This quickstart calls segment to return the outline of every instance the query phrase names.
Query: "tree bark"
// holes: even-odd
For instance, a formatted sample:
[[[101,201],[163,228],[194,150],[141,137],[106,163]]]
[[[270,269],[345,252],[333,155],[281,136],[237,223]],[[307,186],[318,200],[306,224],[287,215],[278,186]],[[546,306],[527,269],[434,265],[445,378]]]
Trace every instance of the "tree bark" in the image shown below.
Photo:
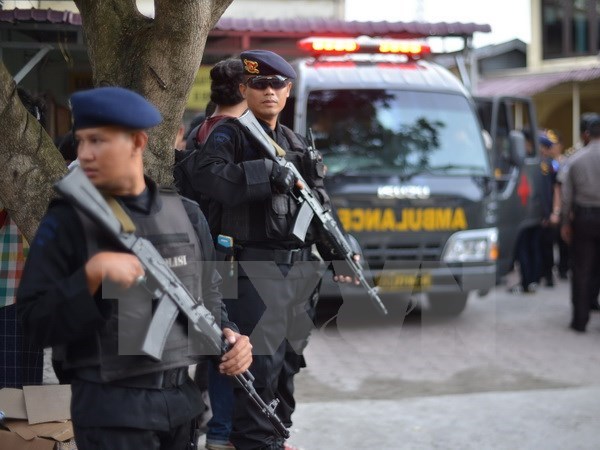
[[[75,0],[81,15],[93,72],[95,86],[114,85],[127,87],[142,94],[158,107],[164,118],[163,123],[151,130],[149,144],[145,156],[146,173],[159,183],[165,185],[172,184],[172,166],[174,155],[173,150],[176,133],[181,121],[188,95],[200,64],[207,35],[232,0],[155,0],[155,18],[151,19],[144,16],[137,10],[134,0]]]
[[[31,241],[53,193],[51,186],[67,171],[63,158],[54,145],[52,140],[39,123],[23,106],[16,91],[17,86],[4,64],[0,63],[0,125],[0,186],[0,200],[25,237]]]
[[[147,174],[160,184],[171,185],[174,141],[191,87],[201,61],[207,35],[233,0],[155,0],[155,19],[148,18],[139,13],[133,0],[74,0],[81,14],[95,86],[111,85],[127,87],[140,93],[157,106],[163,116],[163,123],[149,131],[150,139],[144,158]],[[52,184],[66,172],[63,159],[50,138],[39,124],[23,107],[16,93],[16,87],[12,77],[0,61],[0,182],[0,200],[27,239],[31,240],[52,195]]]

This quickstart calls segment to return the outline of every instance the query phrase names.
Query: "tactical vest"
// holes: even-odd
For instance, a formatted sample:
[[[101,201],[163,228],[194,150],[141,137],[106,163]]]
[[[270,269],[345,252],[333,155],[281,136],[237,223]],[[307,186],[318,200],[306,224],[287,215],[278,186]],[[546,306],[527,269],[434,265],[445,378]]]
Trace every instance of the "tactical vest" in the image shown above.
[[[235,206],[222,205],[220,233],[234,238],[234,242],[257,242],[265,239],[265,233],[268,240],[284,241],[289,238],[289,233],[298,209],[297,203],[289,194],[274,194],[265,200],[263,205],[264,217],[263,224],[252,223],[251,214],[251,209],[257,205],[247,203]],[[296,166],[299,171],[303,174],[303,157],[306,152],[306,146],[293,131],[283,125],[280,125],[288,142],[285,158]],[[236,152],[236,164],[252,159],[263,159],[266,157],[261,153],[249,155],[246,148]],[[239,142],[243,144],[244,140],[240,138]],[[245,142],[251,142],[248,138]]]
[[[168,334],[161,362],[138,353],[156,300],[150,300],[150,296],[146,289],[140,286],[124,290],[108,286],[106,282],[102,285],[102,301],[113,302],[110,316],[104,326],[85,347],[85,354],[75,354],[81,346],[66,347],[64,366],[66,370],[99,365],[102,381],[108,381],[132,377],[190,365],[198,362],[198,356],[204,353],[199,335],[189,326],[190,336],[188,340],[188,321],[181,313]],[[160,200],[162,204],[158,212],[144,217],[130,216],[136,227],[135,234],[150,241],[195,298],[199,298],[202,291],[201,280],[201,270],[202,253],[199,241],[179,196],[173,193],[160,192]],[[101,230],[84,215],[78,211],[85,231],[89,258],[100,251],[121,250],[108,240]]]

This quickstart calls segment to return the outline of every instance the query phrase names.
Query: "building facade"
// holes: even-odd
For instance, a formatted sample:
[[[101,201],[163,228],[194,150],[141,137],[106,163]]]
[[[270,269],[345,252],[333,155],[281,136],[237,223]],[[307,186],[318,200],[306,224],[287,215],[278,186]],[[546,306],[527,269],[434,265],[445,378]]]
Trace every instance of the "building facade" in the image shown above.
[[[296,45],[299,40],[311,36],[355,37],[360,36],[399,38],[454,37],[470,43],[474,32],[490,32],[490,25],[469,23],[381,22],[346,21],[338,17],[343,16],[344,0],[269,0],[258,3],[253,0],[235,0],[208,35],[201,66],[196,81],[188,99],[188,113],[192,115],[204,110],[208,100],[209,86],[208,69],[218,60],[235,55],[248,48],[261,48],[275,51],[290,60],[303,54]],[[91,87],[92,79],[81,19],[73,2],[41,1],[15,2],[5,0],[0,11],[0,58],[18,84],[31,91],[45,96],[50,109],[48,132],[54,137],[65,133],[71,127],[67,99],[72,92]],[[248,17],[252,9],[271,15],[281,15],[276,18]],[[151,11],[144,10],[151,2],[138,0],[138,9],[151,16]],[[280,6],[269,11],[265,4],[271,2]],[[287,9],[292,18],[284,18],[281,9]],[[236,13],[237,7],[244,17],[228,17]],[[300,8],[306,16],[296,12]]]
[[[481,77],[476,92],[480,95],[510,95],[533,96],[540,126],[554,129],[560,133],[566,146],[572,145],[578,140],[580,115],[585,112],[600,112],[600,0],[530,0],[531,16],[531,41],[528,47],[526,67],[508,70],[499,70]]]

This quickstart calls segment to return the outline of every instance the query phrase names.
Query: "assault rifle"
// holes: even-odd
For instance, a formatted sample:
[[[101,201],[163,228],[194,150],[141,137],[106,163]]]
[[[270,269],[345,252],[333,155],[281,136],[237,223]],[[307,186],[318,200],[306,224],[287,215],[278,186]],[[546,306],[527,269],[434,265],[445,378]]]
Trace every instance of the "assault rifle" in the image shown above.
[[[346,236],[329,210],[325,209],[308,185],[293,163],[286,161],[283,156],[278,156],[275,145],[277,145],[266,133],[251,111],[247,110],[236,120],[260,146],[264,153],[274,162],[292,171],[296,179],[303,185],[291,194],[300,206],[291,233],[299,242],[304,242],[308,228],[314,217],[317,219],[317,223],[324,233],[329,245],[334,249],[334,253],[348,265],[354,276],[366,290],[373,303],[383,315],[387,315],[387,310],[380,298],[376,287],[371,286],[365,278],[362,267],[354,258],[355,253]]]
[[[105,199],[79,167],[74,167],[69,173],[54,185],[55,190],[90,218],[96,224],[113,238],[123,249],[132,253],[139,259],[144,269],[146,280],[142,282],[153,298],[158,299],[158,305],[148,328],[141,351],[148,356],[157,360],[161,359],[168,334],[180,311],[184,313],[197,331],[201,333],[216,354],[224,354],[231,348],[212,314],[201,302],[197,301],[172,270],[151,242],[130,232],[123,231],[121,223]],[[289,432],[275,413],[279,399],[275,399],[267,405],[258,394],[253,385],[254,375],[247,371],[234,377],[236,381],[247,393],[259,409],[269,420],[278,434],[285,438],[289,437]]]

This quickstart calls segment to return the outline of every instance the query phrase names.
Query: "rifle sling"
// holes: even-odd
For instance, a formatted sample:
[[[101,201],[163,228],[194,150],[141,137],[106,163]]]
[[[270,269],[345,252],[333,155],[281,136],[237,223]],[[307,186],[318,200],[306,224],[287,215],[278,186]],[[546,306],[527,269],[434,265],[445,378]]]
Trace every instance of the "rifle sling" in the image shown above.
[[[267,134],[267,136],[273,145],[276,151],[277,156],[280,157],[285,157],[286,153],[284,149],[275,141],[269,136]]]
[[[109,196],[105,196],[105,200],[113,212],[120,223],[123,231],[127,233],[131,233],[135,232],[136,228],[134,224],[123,208],[117,200],[113,197]]]

